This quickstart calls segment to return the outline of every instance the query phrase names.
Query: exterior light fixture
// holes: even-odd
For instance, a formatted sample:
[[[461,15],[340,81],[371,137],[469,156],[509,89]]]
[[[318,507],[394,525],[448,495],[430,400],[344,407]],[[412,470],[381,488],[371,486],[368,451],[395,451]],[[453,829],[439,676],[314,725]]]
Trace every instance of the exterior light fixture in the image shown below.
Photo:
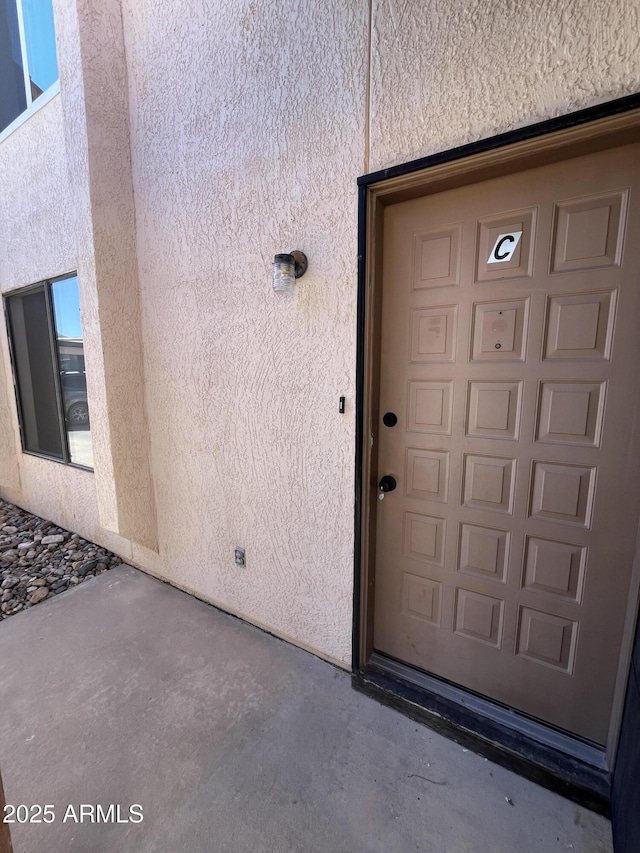
[[[297,249],[289,253],[275,254],[273,268],[273,288],[274,292],[289,293],[293,291],[295,280],[303,276],[307,269],[308,263],[306,255]]]

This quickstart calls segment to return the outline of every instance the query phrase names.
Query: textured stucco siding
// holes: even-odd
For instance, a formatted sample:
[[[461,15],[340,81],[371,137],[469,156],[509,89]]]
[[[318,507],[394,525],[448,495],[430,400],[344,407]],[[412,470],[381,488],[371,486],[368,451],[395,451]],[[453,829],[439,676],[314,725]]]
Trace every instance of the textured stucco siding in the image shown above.
[[[366,4],[220,2],[204,4],[129,1],[124,4],[130,92],[133,168],[153,472],[157,497],[159,548],[165,575],[231,610],[340,661],[349,661],[353,570],[353,496],[357,199],[353,180],[364,168],[368,20]],[[306,252],[311,266],[292,297],[273,294],[270,277],[273,254],[298,248]],[[232,560],[235,545],[246,547],[247,567],[239,570]],[[347,395],[347,413],[338,413],[339,396]]]
[[[70,193],[64,137],[61,96],[56,96],[0,144],[0,288],[4,292],[74,270],[76,266],[75,225]],[[29,509],[88,536],[100,536],[100,530],[93,474],[22,454],[21,449],[5,322],[0,324],[2,364],[0,372],[0,483],[3,495]]]
[[[626,0],[383,0],[315,3],[311,0],[222,0],[192,4],[184,0],[122,0],[122,17],[116,0],[55,0],[64,114],[58,97],[0,146],[0,203],[0,282],[5,289],[79,267],[97,461],[95,476],[20,454],[8,367],[2,372],[9,413],[0,416],[0,479],[4,494],[22,494],[23,504],[112,546],[140,566],[331,659],[348,664],[351,648],[355,418],[357,175],[640,90],[639,1]],[[291,297],[272,293],[270,278],[273,254],[297,248],[306,251],[311,266]],[[125,540],[116,537],[139,500],[145,522]],[[235,545],[246,547],[247,566],[239,570],[232,561]],[[157,550],[146,548],[144,532],[157,524]],[[348,400],[344,416],[337,411],[341,394]]]
[[[71,199],[68,192],[68,179],[61,96],[57,95],[0,144],[0,286],[3,292],[33,283],[53,275],[58,275],[74,270],[76,261],[74,225]]]
[[[153,549],[157,547],[155,504],[149,457],[149,441],[144,396],[145,377],[140,308],[128,115],[129,107],[120,0],[58,0],[57,13],[61,84],[65,109],[66,142],[77,221],[76,231],[79,281],[87,294],[87,370],[94,437],[94,453],[98,500],[102,523],[117,534]]]
[[[640,3],[636,0],[427,0],[372,0],[370,172],[400,163],[638,91],[640,87]]]

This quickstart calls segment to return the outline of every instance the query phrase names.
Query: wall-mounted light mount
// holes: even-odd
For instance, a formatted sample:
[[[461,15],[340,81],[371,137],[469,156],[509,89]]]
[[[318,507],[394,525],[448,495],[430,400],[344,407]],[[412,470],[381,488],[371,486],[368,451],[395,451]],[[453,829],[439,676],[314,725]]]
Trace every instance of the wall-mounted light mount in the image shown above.
[[[295,250],[289,253],[283,253],[275,255],[273,267],[273,289],[277,292],[292,292],[296,279],[302,277],[308,268],[308,261],[306,255],[301,251]]]

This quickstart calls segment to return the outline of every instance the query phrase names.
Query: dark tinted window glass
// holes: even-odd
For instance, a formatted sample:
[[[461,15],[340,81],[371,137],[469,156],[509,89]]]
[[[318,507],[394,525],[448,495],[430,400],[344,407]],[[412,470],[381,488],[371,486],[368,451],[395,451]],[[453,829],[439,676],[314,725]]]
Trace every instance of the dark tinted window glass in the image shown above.
[[[53,360],[44,288],[21,295],[9,297],[8,303],[17,383],[21,409],[24,447],[28,450],[62,458],[63,451],[59,420],[56,387],[56,366]]]
[[[25,84],[19,34],[17,13],[15,0],[0,0],[0,131],[6,127],[21,113],[26,109],[26,104]]]

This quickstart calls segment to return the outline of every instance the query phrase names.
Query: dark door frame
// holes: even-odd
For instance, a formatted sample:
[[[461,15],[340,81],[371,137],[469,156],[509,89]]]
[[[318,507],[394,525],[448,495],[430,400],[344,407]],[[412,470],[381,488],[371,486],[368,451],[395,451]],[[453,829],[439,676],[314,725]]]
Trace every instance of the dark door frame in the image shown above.
[[[379,356],[376,343],[379,330],[380,243],[384,207],[389,204],[562,160],[640,140],[640,97],[639,93],[362,176],[358,180],[358,276],[355,508],[355,538],[352,665],[355,686],[365,689],[368,684],[376,697],[415,713],[421,698],[412,688],[387,674],[376,679],[371,674],[370,660],[373,649],[373,558],[375,538],[375,514],[372,510],[376,487],[376,453],[375,438],[378,420],[376,408]],[[477,732],[483,725],[452,708],[444,715],[454,719],[448,733],[459,738],[462,728],[480,736],[484,743],[500,750],[500,725],[487,732]],[[601,799],[608,800],[609,770],[600,772],[600,777],[583,779],[584,787]],[[608,753],[609,767],[613,766],[624,697],[620,697],[617,729],[610,738]],[[554,766],[552,772],[563,779],[575,773],[576,767],[560,769]],[[441,721],[443,709],[439,706],[427,714],[425,721],[434,726],[434,713]],[[628,618],[627,635],[633,634],[637,612]],[[631,649],[620,666],[628,672]],[[554,764],[555,758],[540,758],[541,765]],[[526,767],[517,766],[518,771],[531,776]],[[505,747],[511,755],[515,745],[511,743]],[[548,780],[535,778],[547,785]]]

